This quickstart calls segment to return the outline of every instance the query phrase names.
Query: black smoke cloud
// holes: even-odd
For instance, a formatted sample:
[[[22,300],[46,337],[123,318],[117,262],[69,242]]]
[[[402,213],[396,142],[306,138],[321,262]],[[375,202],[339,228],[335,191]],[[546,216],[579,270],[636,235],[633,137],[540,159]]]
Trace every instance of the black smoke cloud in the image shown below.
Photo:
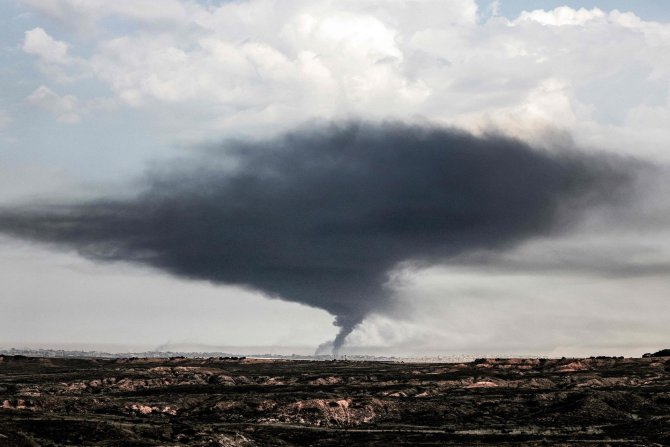
[[[81,254],[100,261],[127,261],[149,265],[177,276],[251,287],[269,295],[323,309],[333,314],[342,330],[333,344],[337,350],[348,333],[369,313],[384,310],[390,301],[385,285],[388,273],[402,261],[440,262],[473,249],[499,250],[530,237],[554,231],[591,204],[601,202],[628,181],[626,170],[609,158],[586,157],[573,152],[561,155],[538,151],[517,140],[496,136],[479,137],[450,129],[394,123],[349,123],[299,129],[266,142],[230,142],[222,148],[199,152],[190,159],[164,163],[147,175],[145,189],[134,198],[112,198],[77,204],[5,209],[0,212],[0,232],[31,240],[54,243],[77,249]]]

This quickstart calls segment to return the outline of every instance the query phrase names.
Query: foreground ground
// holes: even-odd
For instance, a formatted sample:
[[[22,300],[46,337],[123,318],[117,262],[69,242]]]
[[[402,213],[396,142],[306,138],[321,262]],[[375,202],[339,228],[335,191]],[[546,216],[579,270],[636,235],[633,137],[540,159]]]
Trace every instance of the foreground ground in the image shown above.
[[[670,445],[670,358],[617,359],[613,358],[547,360],[529,359],[482,360],[463,364],[425,364],[339,361],[327,362],[232,359],[59,359],[0,356],[0,446],[175,446],[180,445],[211,446],[474,445],[594,445]]]

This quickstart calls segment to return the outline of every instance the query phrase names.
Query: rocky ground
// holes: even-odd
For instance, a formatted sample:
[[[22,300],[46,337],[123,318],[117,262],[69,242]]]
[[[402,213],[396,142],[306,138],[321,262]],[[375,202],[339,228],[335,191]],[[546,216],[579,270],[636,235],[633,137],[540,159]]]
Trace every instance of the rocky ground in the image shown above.
[[[61,359],[0,356],[0,446],[56,446],[75,445],[98,446],[240,446],[447,445],[470,446],[497,445],[532,446],[657,446],[670,445],[670,357],[563,359],[489,359],[457,364],[432,364],[336,361],[322,362],[211,358],[207,359]]]

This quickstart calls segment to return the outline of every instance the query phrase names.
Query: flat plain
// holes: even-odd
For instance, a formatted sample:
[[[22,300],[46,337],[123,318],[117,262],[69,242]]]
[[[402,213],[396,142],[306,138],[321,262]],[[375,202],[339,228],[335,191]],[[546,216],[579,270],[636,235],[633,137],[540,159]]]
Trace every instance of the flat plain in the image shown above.
[[[300,361],[227,358],[77,359],[0,356],[0,446],[325,446],[364,445],[385,446],[404,445],[513,446],[657,446],[670,445],[670,357],[633,358],[541,359],[481,359],[468,363],[422,363],[334,361]]]

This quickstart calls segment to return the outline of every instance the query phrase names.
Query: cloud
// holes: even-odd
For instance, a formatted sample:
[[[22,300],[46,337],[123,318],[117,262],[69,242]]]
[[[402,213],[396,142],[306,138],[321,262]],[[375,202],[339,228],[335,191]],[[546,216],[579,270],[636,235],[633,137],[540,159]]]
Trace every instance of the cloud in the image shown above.
[[[123,105],[150,113],[171,138],[193,140],[215,138],[223,134],[271,136],[311,118],[336,119],[356,116],[368,119],[406,119],[421,117],[481,133],[495,128],[536,144],[551,126],[570,133],[581,147],[594,146],[668,161],[670,157],[662,148],[670,144],[670,136],[658,119],[647,122],[643,131],[636,123],[642,111],[653,108],[662,114],[670,113],[669,89],[670,73],[670,25],[645,21],[628,12],[566,8],[526,11],[513,21],[496,15],[481,20],[475,1],[298,1],[283,3],[255,0],[211,4],[171,1],[157,7],[154,2],[81,2],[73,0],[25,1],[28,7],[66,21],[75,32],[79,23],[90,23],[98,32],[81,38],[93,52],[76,54],[38,28],[27,32],[43,45],[33,44],[36,54],[51,57],[42,47],[57,46],[54,61],[78,60],[69,70],[100,82]]]
[[[90,77],[90,70],[87,61],[82,58],[74,56],[70,54],[70,45],[65,42],[57,40],[51,36],[40,26],[25,32],[21,48],[27,54],[37,56],[36,65],[40,71],[50,79],[59,83],[73,83],[87,77]]]
[[[491,15],[492,16],[499,16],[500,14],[500,0],[494,0],[489,3],[486,9],[487,13]]]
[[[69,64],[68,45],[64,42],[55,40],[50,36],[41,28],[38,27],[25,32],[25,36],[22,46],[23,51],[30,54],[34,54],[40,57],[43,62],[56,64]]]
[[[393,123],[382,124],[350,123],[323,127],[306,127],[269,141],[228,143],[227,151],[210,150],[196,158],[154,168],[146,189],[133,199],[109,198],[77,205],[26,209],[5,209],[0,216],[0,230],[10,235],[73,247],[85,255],[100,261],[126,261],[149,265],[178,276],[250,287],[266,294],[326,310],[336,317],[336,324],[342,328],[333,345],[338,350],[347,335],[370,313],[385,311],[390,304],[387,284],[389,272],[403,263],[435,264],[476,249],[503,250],[531,237],[560,230],[589,207],[616,199],[633,174],[614,158],[584,156],[572,152],[559,155],[538,151],[519,141],[497,136],[476,137],[463,132],[444,128]]]
[[[57,0],[46,2],[38,0],[20,0],[20,2],[30,7],[41,14],[65,24],[82,33],[93,34],[97,31],[98,21],[106,17],[113,16],[145,23],[173,23],[185,18],[189,3],[175,0],[121,0],[113,2],[102,0]]]
[[[71,95],[60,96],[45,86],[40,86],[27,98],[28,102],[53,114],[57,117],[58,121],[71,124],[76,123],[80,121],[79,108],[79,102],[77,98]]]
[[[583,8],[576,10],[566,6],[562,6],[549,11],[540,9],[531,11],[523,11],[519,17],[515,22],[519,23],[523,21],[534,21],[543,25],[555,26],[578,25],[582,26],[596,20],[607,20],[607,14],[598,8],[594,8],[590,10]]]

